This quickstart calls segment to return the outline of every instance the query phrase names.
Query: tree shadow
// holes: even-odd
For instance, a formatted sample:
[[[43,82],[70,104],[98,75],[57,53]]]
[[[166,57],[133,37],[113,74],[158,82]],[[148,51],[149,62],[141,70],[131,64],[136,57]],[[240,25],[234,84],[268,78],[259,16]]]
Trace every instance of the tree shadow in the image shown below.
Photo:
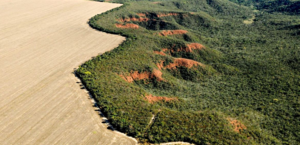
[[[90,92],[90,91],[85,85],[82,81],[80,77],[76,74],[77,68],[74,68],[74,71],[72,73],[75,77],[79,79],[80,81],[75,82],[80,85],[78,86],[82,89],[86,89],[88,93],[89,99],[93,100],[91,105],[95,108],[94,112],[95,110],[98,114],[100,118],[101,116],[102,122],[102,124],[108,127],[107,128],[107,129],[113,131],[117,131],[111,124],[104,114],[102,112],[99,106],[98,105],[97,100]],[[128,136],[128,135],[124,133],[125,136],[131,137],[133,136]],[[91,57],[94,58],[96,57]]]

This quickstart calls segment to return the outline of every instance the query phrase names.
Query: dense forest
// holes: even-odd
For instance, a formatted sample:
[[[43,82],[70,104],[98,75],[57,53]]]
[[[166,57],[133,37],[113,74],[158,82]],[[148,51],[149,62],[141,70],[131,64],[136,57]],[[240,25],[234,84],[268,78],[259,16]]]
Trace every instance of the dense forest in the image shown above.
[[[109,2],[123,3],[123,6],[91,18],[89,22],[90,26],[98,30],[123,36],[127,38],[120,46],[111,51],[98,56],[81,65],[76,72],[86,87],[95,98],[101,110],[116,129],[136,138],[143,143],[158,143],[176,141],[183,141],[198,144],[300,144],[300,32],[299,1],[293,0],[164,0],[157,1],[151,0],[110,0]]]
[[[253,7],[259,10],[262,10],[273,13],[276,12],[284,13],[289,14],[299,14],[300,10],[300,1],[298,0],[229,0],[231,1],[240,4],[248,6]]]

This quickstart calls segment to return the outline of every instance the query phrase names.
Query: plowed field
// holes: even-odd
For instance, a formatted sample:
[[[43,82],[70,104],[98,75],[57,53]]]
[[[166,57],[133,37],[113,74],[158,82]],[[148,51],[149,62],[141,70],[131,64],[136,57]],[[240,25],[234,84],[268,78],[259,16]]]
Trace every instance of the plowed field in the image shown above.
[[[0,144],[99,144],[103,145],[114,144],[136,144],[136,141],[121,134],[107,129],[96,111],[97,108],[93,108],[87,92],[80,85],[79,80],[74,76],[73,72],[75,68],[92,57],[117,47],[126,38],[100,32],[90,28],[87,23],[88,19],[95,15],[120,6],[116,4],[102,3],[84,0],[0,0],[0,16],[1,20],[0,27]]]

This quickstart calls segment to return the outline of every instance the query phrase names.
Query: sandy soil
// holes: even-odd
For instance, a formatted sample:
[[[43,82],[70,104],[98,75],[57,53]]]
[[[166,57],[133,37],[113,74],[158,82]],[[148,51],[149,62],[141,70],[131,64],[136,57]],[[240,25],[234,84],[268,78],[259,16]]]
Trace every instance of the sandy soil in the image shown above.
[[[96,31],[90,28],[87,24],[88,19],[97,14],[119,6],[121,5],[116,4],[102,3],[84,0],[0,0],[0,16],[1,20],[0,27],[0,144],[62,144],[99,144],[103,145],[116,144],[123,144],[125,145],[136,144],[136,141],[119,133],[108,130],[93,107],[86,91],[81,88],[79,81],[72,73],[75,68],[88,59],[99,54],[112,49],[119,45],[125,38]]]

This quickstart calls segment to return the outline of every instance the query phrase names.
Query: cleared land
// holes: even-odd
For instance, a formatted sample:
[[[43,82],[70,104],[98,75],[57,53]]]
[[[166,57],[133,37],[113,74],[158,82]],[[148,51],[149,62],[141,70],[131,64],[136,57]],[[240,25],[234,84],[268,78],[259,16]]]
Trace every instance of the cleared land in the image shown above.
[[[1,144],[107,144],[136,144],[136,141],[121,134],[108,130],[93,107],[86,91],[79,84],[73,73],[73,69],[85,61],[98,54],[112,49],[118,46],[125,38],[96,31],[90,28],[87,23],[88,19],[96,14],[104,12],[121,5],[116,4],[102,3],[84,0],[17,0],[13,1],[9,0],[0,0],[0,16],[1,20],[0,29],[0,126],[0,140]]]

